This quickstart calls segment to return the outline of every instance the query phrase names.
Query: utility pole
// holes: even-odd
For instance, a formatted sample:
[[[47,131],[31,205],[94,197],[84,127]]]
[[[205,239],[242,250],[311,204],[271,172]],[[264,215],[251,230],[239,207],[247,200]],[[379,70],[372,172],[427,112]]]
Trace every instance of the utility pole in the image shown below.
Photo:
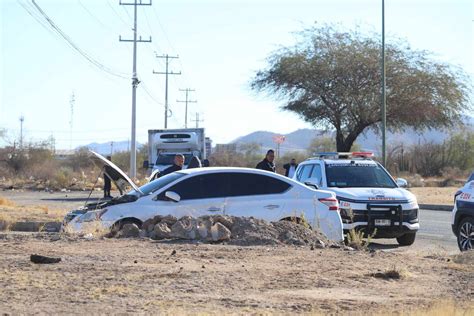
[[[74,108],[75,102],[75,97],[74,92],[73,92],[70,99],[70,119],[69,123],[70,127],[70,148],[68,149],[72,150],[72,139],[73,121]]]
[[[23,129],[24,115],[21,115],[19,119],[20,121],[20,149],[23,149]]]
[[[168,71],[169,67],[169,59],[176,59],[180,57],[178,56],[170,56],[167,54],[165,55],[156,55],[156,58],[164,58],[165,60],[165,72],[155,72],[153,69],[153,74],[164,74],[165,76],[165,108],[164,127],[166,130],[167,126],[167,120],[169,116],[168,114],[169,110],[168,111],[169,106],[168,101],[168,75],[181,75],[181,72],[178,72]]]
[[[196,119],[195,120],[191,120],[196,123],[196,128],[199,128],[199,122],[203,122],[204,121],[203,119],[199,119],[199,113],[196,112],[195,115],[196,115]]]
[[[130,164],[130,176],[132,179],[136,177],[136,88],[140,81],[138,80],[137,73],[136,61],[137,57],[137,42],[151,42],[151,37],[147,40],[142,40],[141,36],[137,40],[137,6],[147,5],[151,6],[151,1],[148,3],[143,3],[142,0],[138,3],[138,0],[134,0],[134,3],[127,3],[119,2],[120,5],[134,5],[134,19],[133,34],[134,32],[133,40],[123,40],[119,35],[119,41],[124,42],[133,42],[133,59],[132,82],[132,112],[131,135],[131,141]]]
[[[386,167],[387,160],[386,153],[386,93],[386,89],[385,66],[385,11],[384,0],[382,0],[382,41],[381,72],[382,76],[381,83],[381,104],[382,126],[382,162],[384,167]]]
[[[110,155],[112,158],[113,154],[113,147],[114,143],[112,140],[110,145],[111,147],[111,155]]]
[[[53,155],[55,154],[55,138],[53,133],[51,133],[50,138],[50,148],[52,149],[50,149]]]
[[[195,100],[189,100],[188,97],[188,93],[191,92],[195,92],[195,90],[188,88],[184,89],[179,89],[179,91],[185,92],[185,101],[179,100],[178,100],[175,102],[185,103],[185,128],[187,128],[188,118],[188,103],[197,103],[197,101]]]

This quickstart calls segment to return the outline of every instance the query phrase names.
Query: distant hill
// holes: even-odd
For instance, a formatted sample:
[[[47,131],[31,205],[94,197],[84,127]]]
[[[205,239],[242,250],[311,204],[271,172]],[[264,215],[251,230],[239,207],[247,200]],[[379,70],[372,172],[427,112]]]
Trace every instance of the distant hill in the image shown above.
[[[83,147],[87,147],[87,148],[96,152],[103,155],[107,155],[111,154],[112,148],[114,153],[118,152],[127,151],[131,148],[130,147],[129,141],[113,141],[115,142],[96,143],[92,143],[75,148],[78,149]],[[137,143],[137,148],[139,148],[144,145]]]
[[[309,146],[312,140],[317,137],[328,136],[332,136],[333,132],[325,132],[321,130],[313,129],[300,129],[288,134],[282,134],[266,131],[258,131],[238,138],[231,142],[239,144],[252,143],[259,143],[262,147],[262,152],[270,148],[275,148],[276,146],[273,140],[273,136],[278,135],[283,135],[287,138],[280,148],[282,154],[289,151],[305,151]],[[431,142],[440,143],[447,139],[452,131],[459,131],[456,127],[451,131],[435,130],[426,130],[420,133],[408,127],[404,132],[396,133],[387,132],[387,144],[403,143],[409,145],[420,143]],[[359,136],[356,142],[365,150],[375,152],[380,151],[381,145],[381,135],[377,135],[373,130],[367,130],[365,133]],[[466,117],[464,120],[467,128],[474,130],[474,117]]]

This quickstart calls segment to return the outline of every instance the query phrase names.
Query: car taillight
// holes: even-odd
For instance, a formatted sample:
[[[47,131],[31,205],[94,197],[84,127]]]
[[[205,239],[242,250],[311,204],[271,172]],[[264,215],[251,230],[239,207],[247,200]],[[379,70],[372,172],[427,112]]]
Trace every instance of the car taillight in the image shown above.
[[[337,199],[333,198],[322,198],[317,200],[319,200],[319,201],[327,206],[328,206],[330,211],[338,211],[339,209],[339,204]]]

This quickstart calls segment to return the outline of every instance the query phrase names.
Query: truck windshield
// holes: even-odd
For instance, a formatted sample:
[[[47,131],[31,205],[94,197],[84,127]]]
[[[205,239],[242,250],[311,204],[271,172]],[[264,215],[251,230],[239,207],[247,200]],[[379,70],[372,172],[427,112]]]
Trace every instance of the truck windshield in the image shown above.
[[[174,181],[184,176],[185,174],[177,172],[173,172],[173,173],[163,176],[144,185],[139,188],[143,195],[148,195],[160,189]],[[133,190],[127,194],[129,195],[140,195],[140,193],[138,193],[134,190]]]
[[[358,163],[354,164],[326,164],[325,168],[328,187],[338,187],[342,188],[347,187],[366,187],[389,188],[397,188],[396,184],[386,171],[378,164],[365,164]]]
[[[159,154],[156,161],[156,165],[171,165],[175,162],[174,161],[175,154],[168,155],[164,154]],[[187,165],[191,159],[192,158],[192,154],[184,154],[185,158],[185,160],[184,164]]]

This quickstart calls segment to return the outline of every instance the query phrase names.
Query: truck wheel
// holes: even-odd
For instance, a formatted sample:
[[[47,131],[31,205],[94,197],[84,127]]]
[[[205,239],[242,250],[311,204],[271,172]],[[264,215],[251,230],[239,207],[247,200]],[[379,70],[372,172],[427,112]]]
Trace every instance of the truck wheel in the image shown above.
[[[416,234],[417,233],[408,233],[396,238],[399,245],[404,246],[408,246],[413,244],[415,240]]]
[[[467,217],[462,220],[458,226],[457,237],[458,246],[461,251],[465,251],[470,250],[474,248],[474,218],[470,217]]]

